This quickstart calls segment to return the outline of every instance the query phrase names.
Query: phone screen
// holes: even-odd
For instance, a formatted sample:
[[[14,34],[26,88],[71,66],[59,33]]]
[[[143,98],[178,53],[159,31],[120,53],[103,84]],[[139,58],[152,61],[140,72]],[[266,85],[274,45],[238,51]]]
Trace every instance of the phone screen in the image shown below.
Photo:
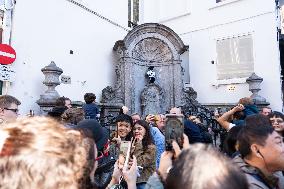
[[[131,141],[121,141],[120,148],[120,154],[124,154],[123,155],[125,158],[127,156],[127,152],[128,150],[131,146]]]
[[[183,120],[184,116],[181,114],[166,114],[166,118],[165,133],[165,145],[166,151],[170,151],[173,150],[172,147],[172,141],[175,140],[179,145],[181,149],[183,145],[183,137],[184,129]]]
[[[122,155],[124,157],[120,157],[121,159],[122,160],[123,158],[124,169],[126,169],[126,167],[127,167],[130,160],[130,159],[134,158],[132,156],[135,148],[135,144],[136,140],[132,138],[131,141],[122,141],[120,145],[120,156]],[[122,163],[121,161],[120,164]]]

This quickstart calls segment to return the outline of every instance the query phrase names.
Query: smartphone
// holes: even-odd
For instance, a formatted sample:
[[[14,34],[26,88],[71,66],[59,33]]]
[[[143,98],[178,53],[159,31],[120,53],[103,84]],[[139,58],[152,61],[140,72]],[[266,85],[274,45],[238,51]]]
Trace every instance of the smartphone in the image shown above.
[[[174,139],[182,149],[183,144],[183,140],[184,126],[183,122],[184,116],[181,114],[166,114],[165,134],[165,147],[166,151],[173,151],[172,142]]]
[[[125,171],[126,170],[128,166],[129,160],[133,158],[133,153],[135,149],[135,147],[136,139],[132,138],[131,141],[123,141],[123,145],[125,146],[121,147],[120,146],[121,152],[121,154],[123,154],[125,158],[124,167]]]
[[[132,148],[131,147],[131,141],[121,141],[120,148],[120,154],[123,154],[124,157],[128,156],[127,155],[128,149]]]

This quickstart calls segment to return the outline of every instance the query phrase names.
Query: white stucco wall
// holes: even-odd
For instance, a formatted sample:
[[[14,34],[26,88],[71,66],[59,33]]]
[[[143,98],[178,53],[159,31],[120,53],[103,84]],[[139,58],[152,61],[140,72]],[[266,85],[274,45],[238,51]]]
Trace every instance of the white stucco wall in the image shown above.
[[[180,10],[174,9],[176,14],[171,13],[172,18],[165,19],[159,15],[162,11],[158,11],[161,6],[152,7],[149,0],[145,0],[144,7],[150,7],[149,16],[145,16],[144,21],[147,22],[157,21],[173,29],[182,39],[186,45],[189,45],[189,68],[190,80],[192,87],[198,92],[198,101],[202,103],[236,103],[239,98],[252,95],[248,90],[248,84],[244,83],[234,84],[236,90],[232,91],[227,90],[228,85],[221,85],[217,87],[211,85],[217,82],[216,71],[216,64],[211,64],[211,60],[216,62],[216,40],[250,33],[253,38],[254,64],[254,70],[257,75],[261,76],[264,80],[261,86],[262,89],[259,94],[264,97],[271,103],[271,107],[275,110],[282,111],[280,72],[280,65],[278,44],[276,32],[276,24],[275,5],[274,1],[266,0],[261,1],[261,3],[257,0],[229,0],[218,4],[213,1],[207,1],[193,0],[187,1],[187,13],[182,7]],[[171,7],[162,7],[169,10]],[[178,0],[182,2],[187,0]],[[156,8],[155,12],[151,11]]]
[[[32,0],[27,1],[17,1],[14,11],[11,44],[17,52],[17,59],[13,66],[16,73],[16,81],[11,84],[8,93],[14,95],[22,101],[21,110],[21,114],[29,113],[29,109],[39,110],[38,106],[35,102],[46,89],[42,83],[44,76],[40,70],[47,65],[53,60],[64,71],[63,75],[71,76],[72,82],[69,86],[62,84],[56,88],[60,95],[64,95],[74,100],[79,100],[83,101],[83,96],[85,92],[93,92],[100,97],[101,90],[108,85],[111,85],[114,73],[113,64],[113,52],[112,48],[117,40],[123,39],[127,32],[119,27],[115,26],[96,16],[65,0],[50,0],[46,1]],[[112,0],[104,2],[97,0],[78,0],[78,2],[125,27],[127,27],[127,1],[120,1]],[[73,50],[74,54],[69,54],[70,50]]]
[[[83,100],[84,92],[94,92],[100,97],[102,89],[108,85],[112,85],[114,77],[114,55],[112,49],[115,42],[124,38],[126,31],[72,4],[66,0],[52,0],[46,1],[30,0],[28,1],[17,1],[14,10],[12,25],[11,45],[17,50],[17,59],[13,66],[16,73],[16,81],[9,86],[8,94],[14,95],[22,101],[21,114],[26,114],[31,109],[38,111],[39,107],[35,102],[46,88],[42,83],[44,77],[40,69],[49,64],[52,60],[64,70],[64,74],[72,77],[72,85],[66,85],[62,84],[56,88],[60,95],[68,96],[73,100]],[[211,64],[212,60],[216,61],[216,40],[225,37],[237,36],[241,34],[252,33],[254,44],[255,73],[264,79],[260,93],[264,97],[271,103],[271,107],[276,110],[282,110],[280,79],[280,69],[278,43],[276,37],[276,25],[274,1],[268,0],[242,0],[228,0],[218,5],[212,1],[188,0],[176,0],[175,3],[180,3],[186,6],[173,6],[170,0],[165,1],[141,0],[140,23],[158,22],[170,27],[182,38],[185,44],[189,46],[188,58],[182,57],[186,61],[190,61],[188,70],[191,84],[198,93],[198,100],[202,103],[235,103],[239,98],[250,95],[247,83],[235,84],[235,91],[229,92],[226,85],[222,85],[217,88],[211,85],[216,82],[216,65]],[[93,0],[76,0],[80,3],[113,21],[127,28],[127,0],[111,0],[107,1]],[[164,14],[168,11],[173,11],[168,16]],[[70,54],[69,50],[73,50],[74,54]]]

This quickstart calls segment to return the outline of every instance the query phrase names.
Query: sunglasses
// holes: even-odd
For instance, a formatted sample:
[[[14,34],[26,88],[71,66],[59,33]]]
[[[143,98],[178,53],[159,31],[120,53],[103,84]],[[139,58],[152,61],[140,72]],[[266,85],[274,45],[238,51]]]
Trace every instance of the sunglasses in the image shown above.
[[[13,113],[18,113],[19,111],[19,109],[15,109],[5,108],[3,109],[8,110],[15,112]]]

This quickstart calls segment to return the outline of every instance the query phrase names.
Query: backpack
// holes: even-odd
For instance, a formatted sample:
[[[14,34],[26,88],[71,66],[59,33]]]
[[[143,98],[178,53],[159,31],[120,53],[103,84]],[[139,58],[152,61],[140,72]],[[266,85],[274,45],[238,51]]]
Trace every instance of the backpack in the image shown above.
[[[114,165],[116,161],[114,157],[110,155],[109,155],[101,158],[98,162],[98,168],[96,169],[95,176],[95,185],[96,185],[98,189],[105,189],[109,183],[111,181],[114,167]]]

